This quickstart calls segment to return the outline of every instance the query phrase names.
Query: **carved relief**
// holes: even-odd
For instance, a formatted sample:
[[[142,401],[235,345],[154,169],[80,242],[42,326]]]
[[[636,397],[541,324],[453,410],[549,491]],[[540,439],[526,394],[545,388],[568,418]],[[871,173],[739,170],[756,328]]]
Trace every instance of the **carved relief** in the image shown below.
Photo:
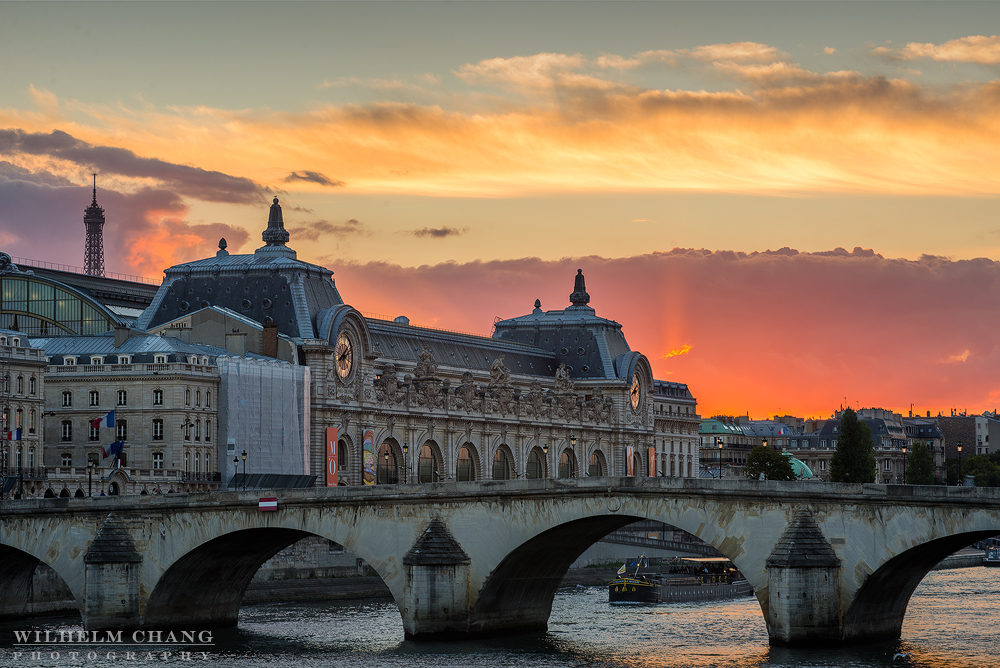
[[[374,380],[374,391],[376,401],[391,405],[397,404],[401,401],[403,393],[394,365],[388,364],[380,376]]]
[[[608,421],[611,416],[613,407],[611,398],[604,395],[601,387],[596,387],[593,391],[591,400],[585,403],[584,414],[584,420],[598,424]]]
[[[523,396],[523,411],[526,416],[536,418],[544,418],[549,416],[549,408],[548,403],[544,395],[544,390],[539,382],[535,381],[531,385],[529,393]]]
[[[436,376],[437,370],[437,364],[429,348],[425,346],[419,357],[416,367],[415,366],[414,374],[417,379],[431,378]]]
[[[497,386],[505,386],[510,384],[510,371],[505,367],[504,362],[505,355],[501,354],[491,365],[489,385],[492,387]]]
[[[489,391],[488,410],[495,413],[499,413],[504,416],[515,413],[517,408],[514,388],[510,386],[494,387]]]
[[[415,391],[415,398],[418,405],[430,408],[438,408],[442,406],[444,401],[442,390],[442,386],[439,380],[435,378],[427,378],[414,381]]]
[[[559,419],[570,420],[574,420],[578,418],[578,411],[579,403],[578,396],[575,394],[562,394],[555,397],[552,408],[553,416]]]
[[[471,413],[476,408],[477,390],[472,373],[467,371],[462,375],[462,384],[455,389],[455,407],[460,410],[464,410]]]
[[[574,391],[574,385],[569,372],[569,371],[564,363],[559,365],[555,373],[554,382],[554,391],[557,393],[566,393]]]

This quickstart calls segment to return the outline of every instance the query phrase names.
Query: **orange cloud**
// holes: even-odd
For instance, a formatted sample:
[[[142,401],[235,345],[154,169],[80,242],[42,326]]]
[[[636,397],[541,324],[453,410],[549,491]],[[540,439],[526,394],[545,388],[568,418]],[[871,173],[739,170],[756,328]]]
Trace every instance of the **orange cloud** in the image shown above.
[[[666,359],[673,357],[684,355],[690,352],[693,346],[687,344],[682,347],[678,349],[672,350],[664,355],[663,358]]]
[[[726,60],[745,62],[771,62],[788,56],[787,54],[772,46],[753,42],[737,42],[733,43],[716,44],[697,47],[693,49],[679,49],[678,53],[696,60],[707,62]]]
[[[987,64],[1000,64],[1000,36],[996,35],[990,36],[975,35],[953,40],[939,44],[910,42],[902,49],[894,49],[890,47],[880,47],[873,49],[872,53],[906,60],[927,59],[939,61]]]

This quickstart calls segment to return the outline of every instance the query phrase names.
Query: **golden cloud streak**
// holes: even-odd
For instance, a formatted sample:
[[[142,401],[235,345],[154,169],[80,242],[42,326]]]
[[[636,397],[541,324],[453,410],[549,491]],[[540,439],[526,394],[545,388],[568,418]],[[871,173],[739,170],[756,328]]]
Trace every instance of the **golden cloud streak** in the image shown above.
[[[673,357],[684,355],[690,352],[693,346],[686,344],[679,349],[676,349],[669,352],[663,356],[663,359],[667,359]]]
[[[814,73],[784,62],[739,64],[735,60],[765,60],[781,54],[769,46],[749,44],[702,46],[700,53],[728,53],[731,59],[712,67],[749,85],[751,93],[739,89],[717,92],[644,89],[587,74],[580,56],[553,54],[485,61],[459,69],[458,77],[520,91],[524,103],[495,96],[477,96],[478,107],[468,108],[469,97],[454,95],[455,108],[407,103],[319,106],[297,114],[263,109],[238,111],[203,107],[160,109],[86,106],[36,91],[41,111],[0,110],[0,126],[47,132],[55,126],[91,143],[124,147],[142,155],[246,177],[270,185],[294,171],[313,171],[347,183],[351,192],[460,196],[512,196],[560,192],[719,191],[759,194],[868,193],[907,195],[991,195],[1000,192],[1000,118],[994,113],[1000,97],[1000,81],[967,85],[942,94],[910,83],[848,72]],[[302,181],[295,189],[312,190],[321,188]]]

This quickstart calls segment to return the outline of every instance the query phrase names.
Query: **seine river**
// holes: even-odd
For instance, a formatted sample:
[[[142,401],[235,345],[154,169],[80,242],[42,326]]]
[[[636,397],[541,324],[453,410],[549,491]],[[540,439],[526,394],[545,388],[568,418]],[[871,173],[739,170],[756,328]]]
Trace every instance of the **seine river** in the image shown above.
[[[0,666],[91,666],[95,668],[138,665],[203,666],[207,668],[420,667],[530,668],[595,667],[811,667],[921,666],[925,667],[1000,666],[1000,630],[996,621],[1000,605],[1000,570],[980,567],[933,572],[923,581],[910,602],[900,643],[840,649],[790,649],[769,647],[760,609],[754,598],[715,603],[670,604],[648,607],[616,607],[608,605],[606,588],[579,588],[560,591],[556,597],[547,634],[482,641],[443,643],[417,643],[404,640],[399,612],[387,601],[251,605],[243,608],[239,628],[215,632],[205,655],[196,654],[184,661],[176,653],[164,659],[162,649],[152,656],[141,650],[129,658],[124,651],[140,649],[120,647],[110,659],[105,648],[88,659],[84,653],[72,660],[64,647],[45,647],[41,657],[27,653],[15,658],[13,629],[34,628],[56,630],[79,627],[64,620],[34,620],[33,624],[5,624],[0,627]],[[893,660],[896,652],[909,653],[909,658]]]

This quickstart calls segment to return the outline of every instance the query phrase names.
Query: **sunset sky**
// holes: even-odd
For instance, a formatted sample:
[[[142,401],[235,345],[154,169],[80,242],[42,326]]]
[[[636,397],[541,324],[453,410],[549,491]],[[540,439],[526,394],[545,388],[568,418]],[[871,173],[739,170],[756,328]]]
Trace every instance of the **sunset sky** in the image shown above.
[[[993,2],[704,2],[2,3],[0,12],[0,249],[16,257],[83,266],[83,210],[90,201],[90,172],[98,172],[98,201],[108,210],[105,243],[108,270],[159,278],[165,266],[210,255],[224,236],[232,253],[259,248],[271,197],[278,195],[298,258],[331,267],[344,298],[360,311],[408,316],[416,323],[489,335],[494,318],[524,314],[538,297],[546,310],[566,306],[576,268],[583,268],[597,313],[623,323],[630,345],[650,357],[657,377],[689,384],[703,413],[827,415],[844,403],[914,412],[1000,409],[1000,4]]]

